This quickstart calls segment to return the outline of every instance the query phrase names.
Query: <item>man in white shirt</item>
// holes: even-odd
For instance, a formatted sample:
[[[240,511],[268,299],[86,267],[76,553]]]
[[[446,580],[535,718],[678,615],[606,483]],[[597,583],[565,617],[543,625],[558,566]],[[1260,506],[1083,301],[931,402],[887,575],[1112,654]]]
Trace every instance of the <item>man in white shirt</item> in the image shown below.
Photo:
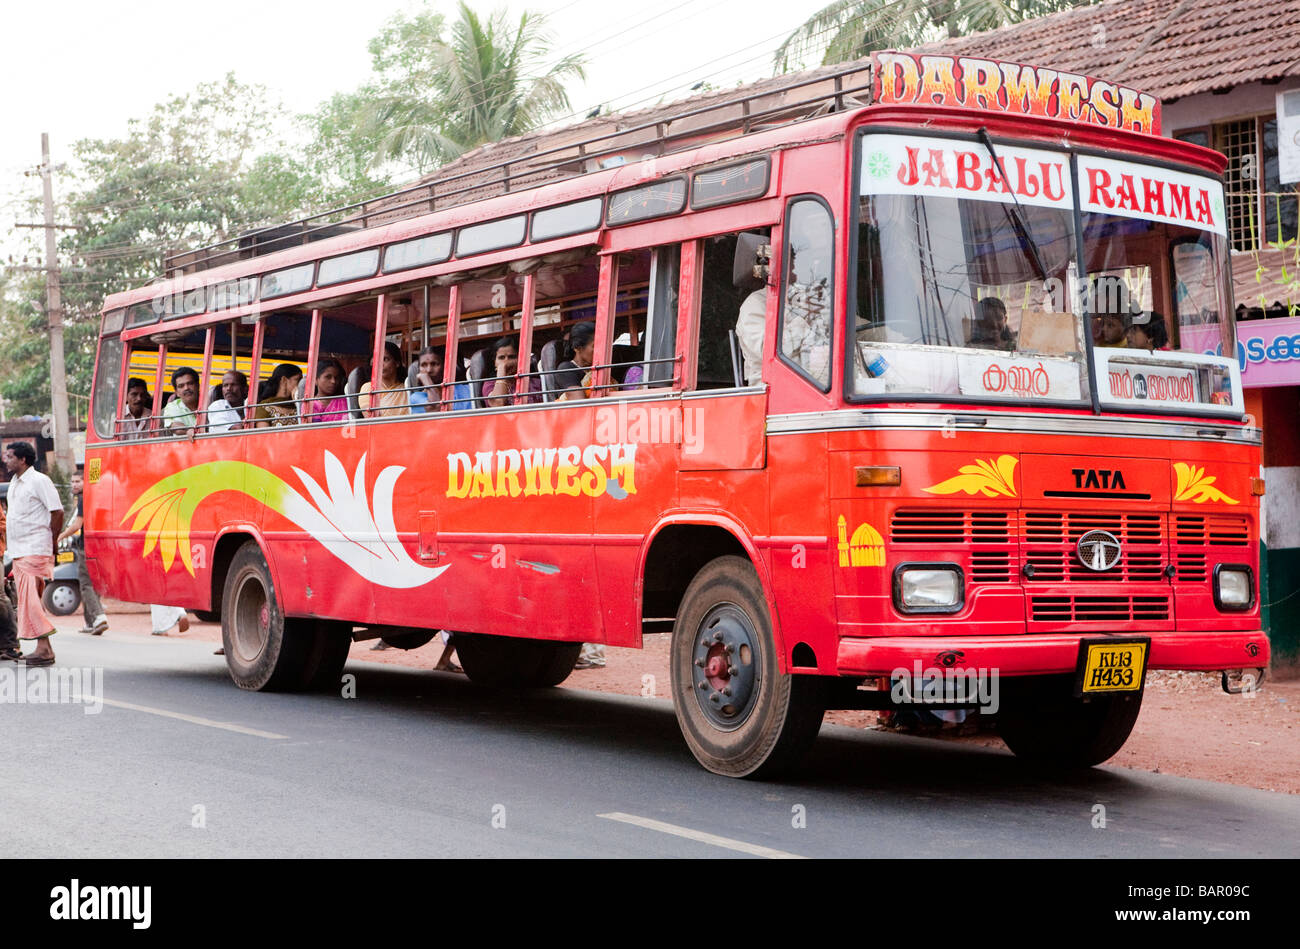
[[[223,432],[243,428],[242,409],[246,401],[248,390],[247,378],[243,372],[231,370],[224,373],[221,386],[222,398],[212,402],[208,409],[208,431],[213,432]]]
[[[140,378],[133,377],[128,380],[125,404],[126,415],[118,419],[117,433],[120,438],[135,439],[148,437],[153,419],[151,413],[151,402],[146,382]]]
[[[765,331],[767,302],[767,288],[763,287],[750,293],[741,304],[735,330],[743,358],[743,374],[745,386],[759,385],[762,380],[762,354]]]
[[[44,610],[41,596],[44,582],[51,577],[55,560],[55,536],[62,530],[64,519],[62,502],[51,480],[34,468],[36,457],[34,448],[28,443],[15,441],[6,446],[3,455],[5,465],[11,476],[8,489],[7,549],[13,559],[13,569],[18,595],[18,639],[36,640],[36,650],[24,658],[28,666],[52,666],[55,656],[48,637],[56,631]]]

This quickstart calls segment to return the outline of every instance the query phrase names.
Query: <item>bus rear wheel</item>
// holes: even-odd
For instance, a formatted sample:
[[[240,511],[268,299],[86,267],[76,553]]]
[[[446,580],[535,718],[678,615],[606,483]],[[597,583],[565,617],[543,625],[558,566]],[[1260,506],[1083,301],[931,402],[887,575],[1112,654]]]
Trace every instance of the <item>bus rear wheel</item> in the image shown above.
[[[313,669],[309,668],[316,639],[315,621],[286,618],[281,611],[265,558],[256,542],[248,541],[237,551],[230,565],[224,588],[222,618],[223,647],[231,677],[240,688],[253,691],[289,691],[303,688]]]
[[[822,680],[781,673],[766,599],[752,564],[743,557],[725,556],[708,563],[690,583],[678,611],[671,647],[671,686],[677,719],[685,740],[700,764],[714,773],[736,777],[770,777],[789,769],[802,758],[817,737],[826,707]]]
[[[460,663],[469,679],[477,685],[496,688],[540,688],[558,685],[567,678],[577,660],[582,644],[458,632],[453,640]]]
[[[1036,765],[1062,769],[1087,768],[1102,763],[1119,751],[1131,733],[1141,708],[1141,694],[1115,693],[1095,696],[1086,702],[1073,695],[1074,677],[1066,675],[1001,679],[997,720],[999,733],[1007,747],[1019,758]]]

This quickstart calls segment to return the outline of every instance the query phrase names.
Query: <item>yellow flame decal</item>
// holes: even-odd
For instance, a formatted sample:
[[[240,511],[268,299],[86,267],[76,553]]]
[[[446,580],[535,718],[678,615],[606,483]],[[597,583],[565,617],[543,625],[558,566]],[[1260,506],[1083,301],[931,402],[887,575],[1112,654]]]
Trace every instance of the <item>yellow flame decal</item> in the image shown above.
[[[1013,455],[1003,455],[994,460],[976,460],[974,464],[959,467],[959,475],[922,490],[936,494],[952,494],[962,491],[969,495],[980,494],[986,497],[1003,496],[1013,498],[1017,497],[1014,479],[1014,472],[1019,460]]]
[[[1190,501],[1194,503],[1205,503],[1209,501],[1219,501],[1234,506],[1240,502],[1232,498],[1213,485],[1216,480],[1216,476],[1206,476],[1204,468],[1180,462],[1173,462],[1176,478],[1175,501]]]

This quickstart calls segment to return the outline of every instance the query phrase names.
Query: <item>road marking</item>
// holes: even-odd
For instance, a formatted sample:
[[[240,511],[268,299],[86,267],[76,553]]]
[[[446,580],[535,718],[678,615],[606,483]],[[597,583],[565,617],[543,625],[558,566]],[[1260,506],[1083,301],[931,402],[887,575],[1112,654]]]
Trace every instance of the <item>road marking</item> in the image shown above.
[[[103,704],[114,707],[167,717],[195,724],[273,740],[288,739],[289,736],[263,731],[229,723],[216,721],[191,715],[104,698]]]
[[[783,851],[687,828],[644,817],[617,812],[596,815],[601,818],[613,820],[680,837],[756,856],[772,859],[807,859],[802,856]]]

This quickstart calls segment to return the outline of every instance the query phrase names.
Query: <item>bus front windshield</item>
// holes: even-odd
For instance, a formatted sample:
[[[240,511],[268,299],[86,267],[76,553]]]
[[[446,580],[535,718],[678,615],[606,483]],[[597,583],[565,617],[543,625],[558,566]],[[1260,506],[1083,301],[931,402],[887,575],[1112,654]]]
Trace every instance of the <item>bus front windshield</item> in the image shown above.
[[[1083,234],[1076,234],[1074,169],[1069,153],[956,138],[867,133],[862,136],[858,174],[856,302],[847,389],[849,399],[947,396],[962,400],[1079,404],[1091,401],[1086,333],[1097,347],[1138,347],[1157,357],[1162,348],[1187,350],[1231,353],[1231,316],[1220,184],[1209,178],[1147,165],[1081,156],[1077,163]]]

